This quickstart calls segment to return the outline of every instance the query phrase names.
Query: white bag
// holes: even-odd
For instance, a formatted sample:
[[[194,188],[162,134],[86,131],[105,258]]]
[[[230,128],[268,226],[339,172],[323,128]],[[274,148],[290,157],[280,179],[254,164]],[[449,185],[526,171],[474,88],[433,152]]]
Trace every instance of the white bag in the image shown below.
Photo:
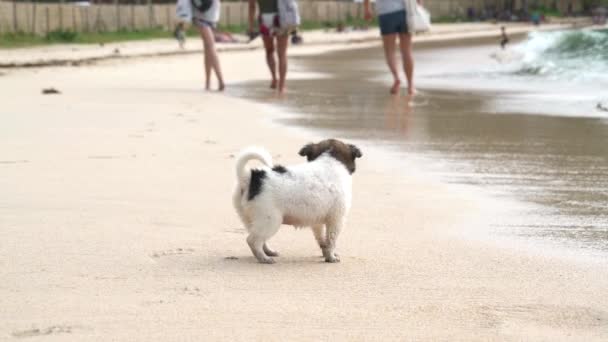
[[[176,16],[179,21],[188,23],[192,22],[193,11],[192,7],[191,0],[177,0],[176,7]]]
[[[418,4],[416,0],[405,0],[407,8],[406,10],[407,14],[407,19],[408,29],[410,33],[426,32],[431,29],[431,25],[430,14],[425,8]]]
[[[297,4],[296,0],[278,0],[278,9],[280,28],[290,28],[297,27],[301,21]]]

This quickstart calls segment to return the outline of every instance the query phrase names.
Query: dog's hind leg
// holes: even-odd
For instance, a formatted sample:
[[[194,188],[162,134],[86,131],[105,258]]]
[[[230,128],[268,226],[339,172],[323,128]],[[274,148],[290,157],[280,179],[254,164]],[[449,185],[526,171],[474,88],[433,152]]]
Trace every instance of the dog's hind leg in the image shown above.
[[[279,256],[279,253],[276,251],[270,248],[267,243],[264,243],[263,248],[264,253],[268,256],[272,257],[276,257]]]
[[[323,224],[318,224],[320,225],[314,225],[311,227],[316,240],[318,244],[322,251],[327,247],[325,232],[325,228]]]
[[[249,230],[249,226],[250,226],[249,220],[244,211],[244,210],[243,206],[241,202],[243,194],[243,190],[242,189],[238,184],[233,193],[233,206],[237,212],[238,215],[241,221],[247,230]]]
[[[344,223],[344,220],[340,218],[341,219],[333,219],[327,222],[326,227],[326,246],[323,250],[323,256],[325,257],[325,261],[332,263],[339,262],[340,260],[338,256],[335,252],[336,241]]]
[[[253,254],[260,263],[266,263],[271,264],[275,261],[265,253],[265,249],[266,241],[272,237],[278,230],[282,221],[282,217],[279,215],[265,215],[261,218],[255,218],[250,228],[250,233],[247,238],[247,242]]]

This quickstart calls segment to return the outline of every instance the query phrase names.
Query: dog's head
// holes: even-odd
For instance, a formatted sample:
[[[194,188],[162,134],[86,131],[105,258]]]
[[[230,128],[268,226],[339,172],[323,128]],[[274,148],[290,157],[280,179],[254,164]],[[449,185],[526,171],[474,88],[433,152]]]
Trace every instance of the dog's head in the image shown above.
[[[309,162],[314,160],[326,152],[331,156],[343,164],[351,175],[356,170],[355,159],[363,156],[359,148],[351,144],[347,144],[335,139],[328,139],[317,143],[311,143],[306,145],[299,151],[299,155],[306,156]]]

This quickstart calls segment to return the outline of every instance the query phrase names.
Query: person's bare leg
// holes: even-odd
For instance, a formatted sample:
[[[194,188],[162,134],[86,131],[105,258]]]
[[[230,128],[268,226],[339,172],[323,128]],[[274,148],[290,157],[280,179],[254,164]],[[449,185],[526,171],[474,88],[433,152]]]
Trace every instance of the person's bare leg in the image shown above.
[[[390,94],[396,94],[399,92],[400,82],[396,64],[395,54],[396,40],[397,34],[382,35],[384,51],[387,64],[392,75],[394,80],[394,82],[390,90]]]
[[[276,66],[274,38],[274,36],[262,36],[263,41],[266,55],[266,61],[271,74],[272,79],[271,83],[270,88],[274,89],[277,87]]]
[[[204,55],[204,59],[205,79],[205,89],[207,90],[211,89],[210,88],[211,64],[209,58],[208,47],[205,39],[206,39],[202,28],[199,27],[199,31],[203,42],[204,52],[203,50]]]
[[[279,65],[279,77],[278,90],[280,93],[284,93],[286,88],[285,83],[286,83],[287,65],[287,50],[289,38],[289,34],[284,34],[276,37],[277,41],[277,49]]]
[[[411,35],[408,33],[402,33],[399,37],[400,41],[400,45],[401,53],[403,61],[403,66],[407,81],[408,87],[408,95],[414,95],[416,91],[414,85],[413,79],[414,69],[414,62],[412,52],[412,44]]]
[[[218,90],[222,91],[225,87],[224,81],[223,79],[219,61],[215,47],[215,39],[211,28],[207,26],[200,27],[201,36],[203,37],[204,47],[205,52],[209,62],[210,67],[215,73],[218,80]]]

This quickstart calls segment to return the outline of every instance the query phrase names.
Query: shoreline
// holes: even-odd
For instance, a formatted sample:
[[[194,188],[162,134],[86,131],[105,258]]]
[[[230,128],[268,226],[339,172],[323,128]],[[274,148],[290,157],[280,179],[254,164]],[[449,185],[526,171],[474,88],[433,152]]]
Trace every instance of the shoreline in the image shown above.
[[[0,70],[46,67],[71,66],[78,66],[94,64],[99,62],[139,58],[149,58],[198,54],[202,52],[201,43],[198,39],[191,38],[187,41],[195,41],[196,47],[192,48],[192,43],[188,44],[185,50],[179,50],[175,39],[163,39],[144,41],[109,43],[99,46],[95,44],[70,44],[38,47],[30,47],[11,49],[0,49],[4,53],[0,57]],[[432,31],[427,34],[414,36],[414,43],[418,45],[432,45],[437,42],[464,41],[468,40],[473,41],[500,37],[499,26],[506,26],[510,34],[517,36],[536,30],[555,30],[571,28],[589,19],[574,19],[561,22],[545,24],[537,27],[530,24],[514,23],[474,23],[452,24],[435,24]],[[353,31],[344,33],[326,32],[321,30],[303,31],[305,38],[303,47],[320,47],[339,44],[362,44],[380,41],[377,26],[364,31]],[[218,43],[217,48],[218,53],[251,51],[263,48],[261,39],[257,39],[250,43],[244,43],[245,36],[234,35],[240,39],[241,43]],[[300,48],[300,46],[292,46],[291,50]]]
[[[6,280],[0,288],[5,310],[0,314],[0,332],[11,337],[50,335],[63,340],[125,340],[140,341],[186,339],[232,340],[269,339],[311,340],[326,339],[458,339],[477,340],[500,339],[604,340],[608,334],[608,304],[603,294],[608,285],[608,275],[598,266],[574,264],[542,255],[530,256],[457,237],[462,224],[479,224],[482,207],[439,184],[422,179],[406,166],[393,166],[372,145],[362,145],[363,155],[353,179],[353,204],[347,226],[337,241],[342,263],[334,265],[323,263],[311,232],[284,227],[271,242],[283,254],[273,266],[257,264],[246,245],[244,232],[230,203],[235,152],[252,143],[268,147],[276,162],[288,165],[304,161],[297,154],[298,148],[321,135],[267,124],[282,111],[225,94],[202,91],[202,68],[198,55],[106,63],[75,69],[60,67],[0,76],[0,84],[7,88],[0,131],[0,185],[5,195],[0,197],[1,239],[6,242],[0,246]],[[247,51],[223,55],[225,77],[240,82],[267,79],[261,54]],[[56,84],[62,95],[40,96],[37,88],[50,82]],[[320,53],[302,46],[296,53]],[[281,101],[268,91],[271,102]],[[325,49],[351,48],[346,44]]]
[[[459,89],[437,86],[427,88],[425,84],[420,88],[424,91],[416,98],[422,107],[415,105],[404,112],[398,112],[389,115],[381,109],[376,111],[368,112],[372,108],[382,108],[386,111],[384,101],[360,100],[351,100],[350,107],[341,101],[324,99],[339,97],[340,91],[350,95],[364,92],[363,88],[374,91],[371,97],[383,98],[385,94],[376,90],[384,85],[380,79],[369,78],[368,71],[351,75],[344,70],[357,70],[369,67],[363,64],[351,63],[341,68],[332,67],[326,60],[346,60],[347,56],[355,60],[367,60],[371,58],[380,60],[381,56],[365,54],[361,57],[358,49],[349,49],[347,53],[331,53],[327,56],[297,59],[296,69],[311,70],[313,74],[320,73],[324,78],[309,81],[312,77],[305,76],[301,82],[295,84],[297,101],[292,101],[288,98],[275,105],[284,110],[296,110],[296,115],[282,116],[275,119],[282,128],[296,126],[304,130],[322,132],[325,136],[344,135],[364,141],[368,144],[380,144],[382,149],[389,147],[392,163],[401,158],[408,158],[408,152],[415,152],[422,156],[430,151],[417,145],[416,139],[423,139],[420,135],[412,141],[405,136],[396,139],[393,134],[403,127],[392,127],[388,130],[384,127],[375,125],[374,121],[389,121],[393,123],[400,121],[407,121],[406,126],[424,126],[427,122],[421,117],[427,117],[426,121],[433,117],[426,106],[430,103],[436,108],[459,108],[464,102],[479,103],[486,103],[486,109],[470,108],[475,114],[479,110],[487,115],[499,113],[504,116],[495,117],[501,122],[508,123],[503,119],[507,116],[521,117],[522,122],[527,117],[532,127],[540,125],[540,120],[549,115],[544,113],[513,111],[492,107],[487,104],[510,92],[496,89],[481,91],[474,89]],[[492,184],[487,178],[497,177],[507,182],[518,181],[498,174],[480,172],[475,178],[466,173],[450,172],[450,163],[445,160],[446,165],[440,168],[422,164],[415,164],[417,168],[434,174],[432,180],[443,184],[450,188],[463,190],[468,193],[473,193],[478,202],[492,201],[516,208],[510,211],[506,210],[501,214],[506,215],[517,213],[533,221],[521,220],[517,222],[506,223],[494,222],[492,229],[485,229],[468,234],[473,239],[478,239],[477,233],[482,233],[486,242],[502,248],[512,248],[533,255],[541,253],[565,260],[580,263],[590,263],[599,265],[603,263],[607,252],[605,241],[598,236],[603,232],[601,223],[604,216],[598,214],[597,223],[592,227],[587,227],[586,223],[591,225],[586,216],[580,217],[565,215],[572,229],[570,238],[558,234],[554,236],[547,232],[543,238],[531,230],[522,229],[511,231],[504,228],[511,224],[515,227],[519,224],[524,226],[538,221],[538,229],[555,229],[550,220],[540,220],[540,216],[547,215],[551,216],[550,212],[568,211],[568,208],[547,207],[531,200],[531,194],[522,190],[525,195],[505,190],[506,184]],[[264,82],[254,82],[241,90],[237,96],[244,96],[257,102],[268,103],[259,94]],[[438,155],[425,163],[436,164],[438,159],[447,158],[457,167],[463,167],[459,163],[473,164],[474,161],[445,152],[442,156]],[[433,60],[433,50],[423,55],[417,67],[423,66],[422,70],[427,69],[434,63],[424,63]],[[591,114],[575,116],[553,113],[556,118],[604,119],[600,116]],[[316,115],[317,107],[314,96],[309,94],[323,94],[319,100],[333,108],[325,110],[318,108],[320,115]],[[361,106],[361,112],[351,121],[341,108],[355,108]],[[351,87],[344,84],[353,79],[369,80],[364,87]],[[584,236],[576,233],[584,228],[588,230],[586,236],[593,233],[597,240],[584,241]],[[464,129],[455,122],[459,119],[445,121],[447,125],[457,130]],[[442,46],[441,53],[451,56],[444,59],[455,58],[448,53],[454,46],[447,47]],[[438,138],[418,144],[440,145],[442,141]],[[540,213],[532,219],[529,213],[535,205]],[[539,158],[557,159],[564,156],[538,155]],[[489,50],[482,53],[465,51],[471,55],[489,55]],[[552,121],[545,123],[555,129],[555,118],[546,118]],[[447,144],[437,148],[448,151],[454,149]],[[530,177],[542,177],[537,170],[528,170],[533,173]],[[601,172],[603,165],[595,165],[597,172]],[[470,118],[462,117],[462,121],[474,120],[478,117]],[[544,180],[560,184],[560,179]],[[549,194],[553,194],[556,189],[546,188]],[[400,140],[404,140],[405,147],[399,148]],[[455,102],[448,98],[457,98],[466,99]],[[347,87],[337,92],[332,91],[342,86]],[[465,145],[473,142],[467,140],[460,142]],[[532,131],[528,134],[543,134],[542,132]],[[328,84],[315,86],[316,81]],[[571,187],[584,186],[575,182]],[[485,169],[487,165],[477,165],[478,168]],[[570,198],[570,201],[580,200],[580,195],[574,199]],[[496,157],[489,152],[487,158]],[[549,174],[558,171],[550,168]],[[516,153],[516,148],[512,147],[511,153]],[[469,182],[485,184],[469,185]],[[577,172],[570,169],[564,173]],[[447,174],[456,179],[445,178]],[[575,158],[579,155],[571,155],[570,158]],[[407,168],[407,164],[401,163],[403,167]],[[598,183],[598,187],[602,188],[603,184]],[[535,142],[542,145],[547,142]],[[461,157],[457,161],[450,159]],[[331,83],[331,79],[339,82]],[[592,207],[598,203],[590,203]],[[453,72],[459,72],[457,67]],[[517,136],[518,132],[511,132]],[[486,140],[491,136],[484,136]],[[470,151],[462,153],[476,153]],[[347,79],[342,83],[338,81]],[[456,111],[452,115],[458,115]],[[538,179],[542,183],[544,179]],[[547,199],[552,195],[546,195]],[[496,194],[499,189],[500,195]],[[532,137],[521,137],[528,139]]]
[[[423,162],[410,159],[402,160],[404,153],[394,146],[374,146],[377,142],[372,139],[353,138],[348,135],[348,141],[357,145],[363,145],[378,157],[370,163],[377,164],[384,173],[394,173],[400,169],[408,169],[406,179],[434,186],[466,203],[468,207],[473,207],[478,213],[483,213],[479,219],[468,222],[468,226],[447,233],[455,238],[495,248],[510,253],[520,254],[532,258],[545,258],[557,260],[561,262],[585,267],[596,266],[603,268],[606,264],[606,251],[602,249],[587,250],[587,247],[564,242],[553,242],[534,236],[528,236],[506,231],[496,222],[499,215],[511,215],[531,205],[526,201],[513,195],[506,198],[499,198],[487,188],[476,185],[453,183],[431,173],[438,173]],[[248,101],[267,107],[269,113],[262,123],[281,130],[285,130],[303,138],[311,136],[318,140],[333,136],[343,136],[344,132],[336,128],[304,126],[295,122],[305,117],[305,113],[295,111],[282,103],[269,104],[262,101],[248,99]],[[459,220],[469,221],[466,219],[453,217],[455,226],[460,226]],[[441,90],[461,94],[457,90]],[[529,115],[523,112],[516,115]],[[477,94],[474,90],[470,94]]]

